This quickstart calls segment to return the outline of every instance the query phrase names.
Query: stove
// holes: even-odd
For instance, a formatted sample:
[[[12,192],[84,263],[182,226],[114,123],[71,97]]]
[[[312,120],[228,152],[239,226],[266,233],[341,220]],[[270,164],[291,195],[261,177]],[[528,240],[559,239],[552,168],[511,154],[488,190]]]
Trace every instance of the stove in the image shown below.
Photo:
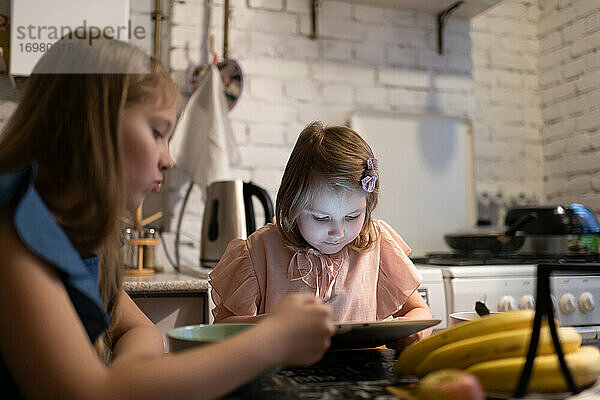
[[[429,253],[425,257],[413,258],[414,264],[422,264],[448,266],[463,266],[467,265],[471,266],[482,265],[509,265],[530,264],[553,263],[596,263],[600,261],[600,257],[596,254],[573,254],[551,255],[544,255],[513,253],[495,253],[485,252],[455,253],[442,252],[438,253]]]
[[[424,277],[423,287],[427,293],[427,301],[435,317],[440,318],[441,310],[445,307],[445,323],[438,325],[435,329],[442,329],[449,325],[449,315],[454,312],[474,311],[475,301],[484,301],[491,312],[500,312],[521,309],[535,309],[536,278],[537,264],[544,263],[558,263],[581,264],[598,262],[598,255],[548,255],[540,256],[524,254],[484,254],[433,253],[423,257],[413,259],[415,264]],[[600,307],[596,307],[595,303],[600,297],[600,269],[598,275],[589,275],[565,272],[551,277],[551,292],[555,310],[555,315],[563,326],[574,326],[582,336],[585,343],[600,343]],[[440,301],[441,293],[431,293],[439,289],[439,285],[443,287],[444,302]]]

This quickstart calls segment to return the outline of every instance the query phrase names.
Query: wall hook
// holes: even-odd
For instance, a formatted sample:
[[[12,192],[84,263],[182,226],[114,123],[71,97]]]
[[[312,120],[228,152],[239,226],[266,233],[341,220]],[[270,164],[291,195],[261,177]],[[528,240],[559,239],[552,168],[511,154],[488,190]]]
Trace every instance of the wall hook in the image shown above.
[[[460,0],[455,3],[449,7],[445,10],[437,14],[437,20],[438,42],[438,53],[443,55],[443,32],[446,22],[447,18],[449,18],[450,14],[454,11],[460,6],[464,3],[464,0]]]
[[[310,38],[314,40],[318,39],[318,23],[317,25],[318,14],[319,0],[311,0],[311,16],[312,30]]]

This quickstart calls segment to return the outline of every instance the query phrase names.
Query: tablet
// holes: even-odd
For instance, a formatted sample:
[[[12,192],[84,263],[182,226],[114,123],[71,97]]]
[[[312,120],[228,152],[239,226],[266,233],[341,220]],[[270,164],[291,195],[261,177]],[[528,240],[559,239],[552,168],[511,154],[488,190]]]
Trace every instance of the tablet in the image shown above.
[[[331,344],[330,349],[348,349],[377,347],[389,343],[440,323],[441,319],[422,319],[396,318],[391,320],[357,322],[357,321],[341,323],[335,325],[335,332],[331,339]]]

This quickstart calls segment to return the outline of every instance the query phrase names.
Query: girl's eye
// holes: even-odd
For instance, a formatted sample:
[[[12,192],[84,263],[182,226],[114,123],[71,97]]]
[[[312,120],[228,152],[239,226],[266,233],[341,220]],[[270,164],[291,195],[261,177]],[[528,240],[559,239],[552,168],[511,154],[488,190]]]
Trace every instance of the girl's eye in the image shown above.
[[[155,139],[158,139],[163,137],[162,133],[159,131],[155,129],[153,129],[153,135]]]
[[[319,222],[321,222],[328,221],[329,217],[321,217],[313,215],[313,219]]]
[[[347,216],[346,219],[348,221],[356,220],[360,215],[360,214],[357,215]]]

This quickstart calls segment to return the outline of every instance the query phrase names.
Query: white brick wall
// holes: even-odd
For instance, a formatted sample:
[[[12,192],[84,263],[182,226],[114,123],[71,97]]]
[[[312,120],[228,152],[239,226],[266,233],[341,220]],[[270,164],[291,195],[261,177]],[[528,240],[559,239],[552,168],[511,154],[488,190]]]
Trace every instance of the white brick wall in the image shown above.
[[[144,28],[144,36],[138,39],[132,34],[130,42],[141,48],[148,53],[152,53],[154,37],[154,23],[150,15],[153,8],[153,2],[150,0],[130,0],[130,16],[132,29],[139,26]],[[20,90],[13,87],[6,75],[0,75],[0,126],[3,126],[6,119],[12,112],[16,106],[16,102],[20,94]],[[170,30],[168,18],[163,21],[162,39],[164,44],[168,43]],[[169,17],[169,10],[163,10],[163,14]],[[162,57],[163,61],[169,57]],[[163,49],[169,47],[163,45]]]
[[[540,57],[539,65],[540,75],[540,101],[544,128],[542,132],[544,155],[544,179],[547,198],[551,203],[580,201],[593,208],[596,212],[600,212],[600,142],[599,138],[600,120],[600,66],[598,62],[598,50],[600,50],[600,3],[596,1],[583,0],[562,2],[558,8],[553,2],[540,1],[541,14],[539,23]]]
[[[539,80],[548,81],[556,80],[556,75],[547,74],[540,78],[538,64],[539,48],[555,46],[556,38],[551,37],[545,41],[538,41],[538,1],[505,0],[486,12],[472,19],[471,30],[474,90],[474,119],[473,123],[475,139],[474,149],[476,189],[478,193],[485,191],[494,194],[501,190],[507,200],[521,193],[543,199],[543,148],[541,131],[543,127],[540,115],[539,97],[537,89]]]

